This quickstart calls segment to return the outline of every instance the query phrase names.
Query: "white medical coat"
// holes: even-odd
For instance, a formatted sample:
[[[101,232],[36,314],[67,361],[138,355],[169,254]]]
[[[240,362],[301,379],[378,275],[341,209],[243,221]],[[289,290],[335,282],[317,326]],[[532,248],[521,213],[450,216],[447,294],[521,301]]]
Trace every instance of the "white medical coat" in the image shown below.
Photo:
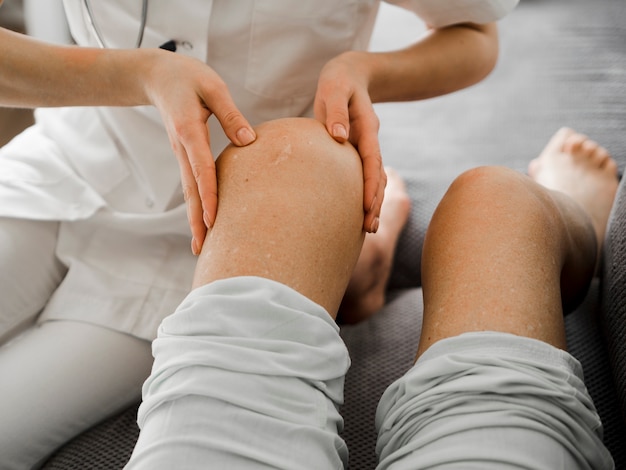
[[[180,183],[179,169],[157,109],[147,107],[74,107],[36,110],[36,124],[0,150],[0,216],[63,221],[57,254],[66,264],[83,265],[119,278],[119,285],[109,290],[115,295],[131,299],[134,291],[175,290],[160,303],[156,313],[149,310],[158,300],[147,301],[141,293],[131,303],[90,305],[92,321],[151,339],[162,317],[173,310],[188,288],[194,260],[188,255],[190,238]],[[328,60],[346,50],[367,50],[380,0],[249,0],[150,0],[142,47],[157,47],[170,39],[179,42],[178,53],[192,56],[209,64],[225,81],[239,109],[253,125],[279,117],[311,115],[318,74]],[[425,22],[435,27],[469,21],[479,23],[493,22],[508,13],[519,0],[394,0],[389,1],[416,12]],[[138,0],[92,1],[93,19],[101,31],[108,48],[133,48],[139,31],[141,6]],[[98,47],[82,0],[63,0],[71,31],[77,45]],[[81,318],[85,305],[72,314],[73,291],[81,290],[91,276],[82,271],[64,291],[56,294],[47,316]],[[228,142],[215,117],[209,120],[213,154],[217,156]],[[179,257],[164,251],[161,237],[185,237]],[[177,266],[156,274],[154,266],[166,258]],[[119,309],[113,319],[106,310]],[[137,320],[136,315],[149,315],[150,319]]]

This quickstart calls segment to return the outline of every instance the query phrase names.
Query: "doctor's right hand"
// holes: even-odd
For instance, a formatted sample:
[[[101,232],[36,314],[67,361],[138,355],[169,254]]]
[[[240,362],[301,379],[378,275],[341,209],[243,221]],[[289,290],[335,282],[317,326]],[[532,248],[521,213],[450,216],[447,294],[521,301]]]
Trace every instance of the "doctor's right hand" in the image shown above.
[[[167,130],[171,145],[179,163],[183,193],[187,206],[187,213],[192,235],[192,250],[195,255],[200,253],[208,228],[212,228],[217,212],[218,199],[216,172],[214,160],[210,147],[210,138],[207,122],[212,113],[216,116],[230,141],[237,146],[244,146],[254,142],[256,136],[251,126],[236,106],[224,81],[206,64],[198,60],[166,51],[155,50],[155,60],[149,61],[151,65],[147,72],[144,88],[151,103],[159,110]]]
[[[237,146],[247,145],[256,139],[253,129],[235,105],[223,80],[209,67],[201,61],[160,49],[106,49],[57,45],[43,42],[0,27],[0,55],[3,65],[0,75],[0,105],[27,108],[58,106],[135,106],[151,104],[158,108],[165,124],[171,145],[179,163],[183,191],[187,205],[189,222],[193,238],[192,251],[199,254],[208,228],[212,226],[217,212],[217,187],[214,160],[209,146],[210,140],[207,121],[212,114],[216,116],[229,139]]]

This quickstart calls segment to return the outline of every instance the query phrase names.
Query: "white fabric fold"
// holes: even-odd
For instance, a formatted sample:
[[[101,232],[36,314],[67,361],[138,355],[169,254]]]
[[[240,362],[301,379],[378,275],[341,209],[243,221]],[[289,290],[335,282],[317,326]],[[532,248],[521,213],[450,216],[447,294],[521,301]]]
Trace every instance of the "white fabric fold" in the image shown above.
[[[145,382],[138,420],[141,428],[140,438],[128,468],[286,468],[343,468],[347,463],[347,450],[339,435],[343,422],[337,408],[342,403],[344,378],[350,363],[348,354],[336,324],[323,308],[287,286],[265,279],[253,277],[240,277],[215,282],[192,291],[174,314],[164,320],[153,346],[155,361],[150,378]]]
[[[379,434],[377,449],[380,461],[378,469],[453,468],[523,468],[604,469],[613,468],[612,458],[602,443],[602,429],[599,417],[583,382],[581,364],[568,353],[536,340],[503,333],[477,332],[439,341],[426,351],[411,370],[387,389],[378,407],[376,421]]]

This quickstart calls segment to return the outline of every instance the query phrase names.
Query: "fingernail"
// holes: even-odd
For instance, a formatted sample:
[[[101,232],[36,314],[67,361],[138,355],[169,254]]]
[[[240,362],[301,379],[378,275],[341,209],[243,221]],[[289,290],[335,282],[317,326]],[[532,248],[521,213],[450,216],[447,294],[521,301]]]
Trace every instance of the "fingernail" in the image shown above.
[[[194,238],[196,237],[192,238],[191,245],[192,253],[197,256],[200,252],[196,238]]]
[[[348,135],[346,129],[343,125],[339,124],[335,124],[332,129],[333,135],[333,137],[338,138],[347,139]]]
[[[207,228],[212,228],[213,224],[213,221],[211,220],[206,212],[203,212],[203,220]]]
[[[372,233],[376,233],[379,227],[380,220],[379,217],[375,217],[371,224],[370,231]]]
[[[237,131],[236,136],[239,141],[241,145],[247,145],[251,143],[255,140],[255,136],[253,132],[249,129],[244,127],[245,128],[242,128]]]

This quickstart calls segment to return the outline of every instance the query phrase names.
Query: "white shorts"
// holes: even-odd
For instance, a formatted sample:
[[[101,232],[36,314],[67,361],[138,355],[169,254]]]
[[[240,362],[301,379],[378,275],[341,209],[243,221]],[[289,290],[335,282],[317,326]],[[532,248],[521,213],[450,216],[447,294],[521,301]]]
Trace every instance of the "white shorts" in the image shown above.
[[[190,469],[195,468],[254,469],[266,468],[303,469],[338,469],[347,465],[347,449],[339,434],[344,424],[337,407],[343,402],[344,378],[350,364],[348,353],[335,322],[322,307],[285,285],[257,277],[240,277],[215,282],[192,291],[173,315],[164,320],[153,343],[154,366],[150,378],[145,382],[138,420],[141,432],[127,469]]]
[[[140,437],[127,469],[222,468],[338,469],[347,467],[347,449],[339,434],[343,425],[338,409],[343,400],[344,377],[349,367],[349,356],[334,321],[323,308],[283,284],[255,277],[241,277],[214,282],[190,293],[175,313],[163,321],[152,347],[155,361],[151,375],[143,387],[143,402],[139,411]],[[507,334],[475,333],[441,341],[429,349],[407,375],[393,384],[383,396],[378,411],[380,468],[484,468],[504,468],[518,464],[538,468],[612,468],[612,459],[602,444],[600,421],[582,381],[580,364],[567,353],[540,342]]]
[[[612,458],[602,442],[602,424],[584,384],[580,363],[568,353],[538,340],[504,333],[476,332],[445,339],[434,344],[419,359],[413,368],[388,388],[382,398],[377,411],[376,422],[379,431],[377,449],[381,469],[451,468],[476,469],[534,468],[541,469],[614,469]]]

